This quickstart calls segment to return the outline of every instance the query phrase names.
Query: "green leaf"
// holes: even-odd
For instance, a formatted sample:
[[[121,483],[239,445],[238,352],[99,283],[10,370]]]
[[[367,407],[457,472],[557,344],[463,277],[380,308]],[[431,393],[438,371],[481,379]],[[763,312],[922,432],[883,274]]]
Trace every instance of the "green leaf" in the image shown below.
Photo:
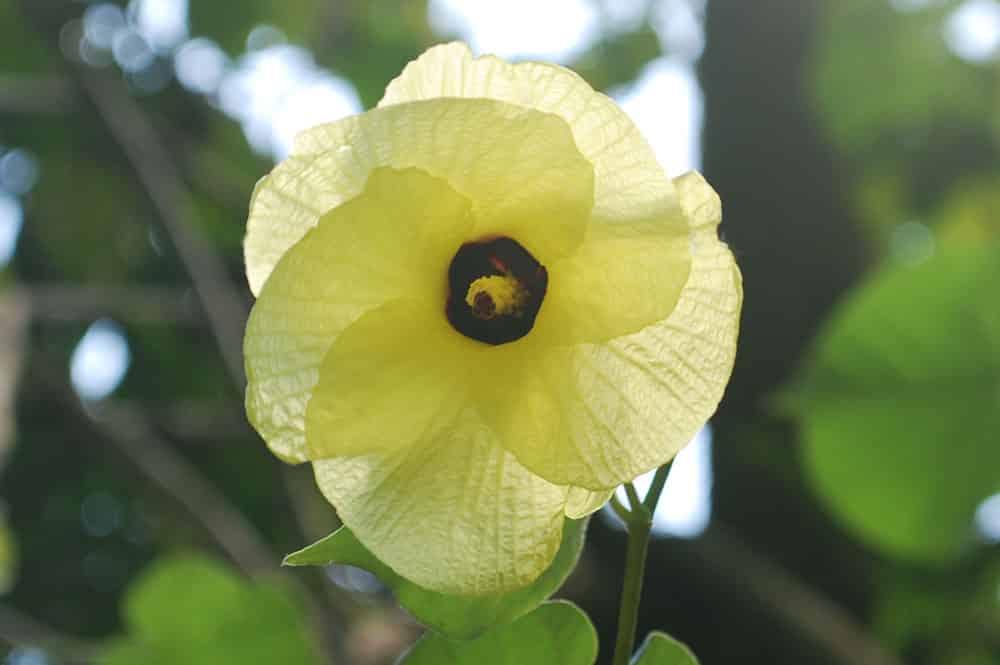
[[[1000,252],[994,249],[943,253],[921,264],[889,269],[853,295],[828,323],[804,378],[789,401],[799,420],[805,443],[805,464],[817,492],[837,517],[867,542],[891,554],[916,560],[944,561],[959,555],[972,541],[974,512],[979,502],[1000,488],[1000,446],[996,446],[996,433],[1000,428],[1000,303],[994,289],[1000,274]]]
[[[926,663],[938,665],[981,662],[996,665],[996,657],[979,661],[968,659],[970,655],[991,644],[1000,618],[1000,606],[997,602],[997,590],[1000,585],[1000,559],[991,561],[985,557],[967,566],[961,566],[935,575],[910,567],[883,567],[877,582],[877,592],[873,597],[874,603],[870,611],[872,632],[888,648],[897,653],[905,653],[918,645],[921,653],[928,655]]]
[[[572,64],[572,68],[597,90],[606,90],[613,87],[632,83],[641,75],[644,67],[662,54],[659,38],[656,33],[648,23],[644,23],[635,30],[606,36]]]
[[[1000,240],[1000,183],[1000,177],[993,173],[985,173],[977,177],[962,180],[949,192],[930,221],[935,222],[936,243],[948,246],[981,246]]]
[[[688,647],[666,634],[655,630],[647,636],[632,660],[632,665],[698,665],[698,660]]]
[[[267,581],[251,584],[241,579],[220,564],[204,557],[190,555],[172,558],[153,565],[128,591],[124,605],[125,620],[130,630],[129,636],[111,642],[99,661],[99,665],[123,665],[142,662],[157,665],[285,665],[289,663],[308,665],[321,662],[305,626],[305,619],[290,594],[276,583]]]
[[[395,593],[400,604],[424,624],[453,638],[462,639],[473,638],[499,624],[508,623],[532,610],[559,588],[576,565],[584,543],[587,519],[578,520],[566,519],[560,547],[552,564],[536,581],[527,587],[505,595],[470,596],[452,596],[424,589],[398,575],[369,552],[346,527],[307,547],[287,556],[284,563],[291,566],[340,564],[356,566],[374,574]]]
[[[949,51],[943,28],[949,14],[961,0],[947,0],[931,3],[919,11],[899,12],[890,3],[865,0],[841,0],[825,4],[823,20],[817,23],[819,31],[812,71],[816,105],[820,118],[839,147],[853,154],[869,152],[884,145],[886,137],[899,132],[931,132],[935,123],[947,122],[953,126],[972,125],[985,126],[993,113],[991,73],[988,68],[976,67],[957,58]]]
[[[556,601],[543,604],[533,611],[510,624],[503,625],[473,640],[454,641],[435,633],[426,633],[401,660],[399,665],[461,665],[465,664],[484,665],[593,665],[596,658],[598,645],[596,631],[587,616],[573,604],[565,601]]]
[[[146,665],[177,665],[177,661],[172,661],[168,657],[153,650],[147,645],[123,639],[114,641],[107,646],[99,661],[100,665],[135,665],[139,663]]]

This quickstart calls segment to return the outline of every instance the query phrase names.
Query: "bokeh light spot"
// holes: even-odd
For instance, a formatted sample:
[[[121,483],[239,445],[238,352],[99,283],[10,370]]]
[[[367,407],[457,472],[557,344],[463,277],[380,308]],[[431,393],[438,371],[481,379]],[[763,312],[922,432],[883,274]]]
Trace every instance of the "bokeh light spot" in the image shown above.
[[[224,112],[240,121],[249,144],[259,152],[281,160],[289,153],[295,134],[304,129],[325,122],[330,122],[361,111],[361,102],[353,86],[347,81],[317,66],[309,52],[297,46],[278,45],[245,54],[238,62],[236,67],[225,75],[219,88],[219,103]]]
[[[108,492],[102,491],[87,495],[81,504],[81,524],[85,532],[92,537],[101,538],[108,536],[122,525],[123,511],[120,502]]]
[[[71,357],[70,370],[72,384],[80,398],[86,400],[97,400],[102,399],[114,391],[124,378],[131,361],[131,355],[128,343],[120,327],[111,320],[103,319],[97,321],[90,326],[74,350]]]
[[[4,192],[0,191],[0,268],[6,266],[13,257],[16,250],[17,242],[21,230],[23,219],[23,213],[21,205],[17,198]]]
[[[458,36],[467,41],[475,53],[490,53],[507,58],[537,58],[562,63],[568,62],[594,44],[600,36],[598,11],[594,4],[585,0],[508,0],[504,2],[489,0],[431,0],[428,9],[428,19],[433,29],[442,36]]]
[[[982,502],[977,509],[975,516],[975,522],[977,530],[982,538],[986,541],[993,544],[1000,543],[1000,494],[995,494]]]
[[[162,53],[169,52],[184,40],[188,34],[188,0],[132,0],[128,9],[128,15],[138,31],[154,50]]]
[[[83,30],[87,41],[95,47],[101,49],[110,50],[114,36],[118,31],[124,28],[126,23],[124,14],[118,6],[108,3],[101,3],[88,6],[83,15]]]
[[[314,81],[291,92],[275,111],[272,119],[273,133],[276,148],[282,156],[287,155],[291,150],[295,136],[302,130],[354,114],[360,111],[360,102],[354,89],[347,81],[331,75],[317,77]]]
[[[178,80],[184,87],[193,92],[205,95],[214,94],[218,88],[226,71],[229,61],[224,51],[214,42],[206,38],[199,37],[184,43],[174,54],[174,62],[175,72]]]
[[[38,161],[31,153],[23,149],[17,148],[9,151],[0,156],[0,187],[10,193],[17,195],[23,195],[29,192],[37,182],[39,171]]]
[[[602,26],[605,31],[618,33],[639,29],[647,15],[648,4],[646,0],[606,0],[601,7],[601,16]]]
[[[967,0],[950,15],[945,24],[945,38],[949,47],[958,57],[971,62],[983,62],[995,58],[1000,48],[1000,3],[995,0]]]
[[[615,98],[632,119],[650,144],[665,171],[672,177],[701,166],[701,132],[703,120],[703,96],[693,69],[689,64],[666,58],[661,58],[648,63],[634,84],[611,92],[611,96]]]
[[[702,19],[698,14],[691,0],[667,0],[655,4],[652,14],[652,24],[660,40],[664,54],[669,54],[671,58],[682,60],[686,62],[694,62],[701,56],[705,45],[705,37]]]
[[[115,33],[112,42],[112,53],[117,64],[126,72],[137,72],[151,65],[155,56],[145,38],[134,29],[126,28]]]

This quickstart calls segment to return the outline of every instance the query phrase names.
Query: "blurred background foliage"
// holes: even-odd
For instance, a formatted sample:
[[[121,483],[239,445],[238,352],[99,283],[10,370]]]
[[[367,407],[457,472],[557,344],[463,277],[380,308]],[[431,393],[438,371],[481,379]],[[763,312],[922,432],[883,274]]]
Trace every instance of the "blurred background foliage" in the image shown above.
[[[639,630],[664,629],[691,645],[703,663],[985,665],[1000,663],[1000,376],[1000,4],[995,0],[565,0],[247,0],[237,4],[199,0],[0,0],[0,595],[0,656],[5,664],[389,663],[421,632],[372,576],[351,568],[277,570],[278,557],[329,533],[338,523],[303,469],[285,467],[269,455],[243,418],[239,343],[250,298],[242,277],[241,244],[249,192],[301,128],[372,106],[404,64],[433,42],[458,37],[507,56],[557,59],[618,99],[649,136],[669,173],[700,167],[724,198],[724,233],[745,272],[746,302],[738,364],[726,399],[699,447],[706,460],[684,485],[679,462],[663,509],[701,500],[702,524],[665,527],[651,552]],[[592,519],[580,565],[561,591],[595,618],[605,663],[612,644],[624,542],[612,519]]]

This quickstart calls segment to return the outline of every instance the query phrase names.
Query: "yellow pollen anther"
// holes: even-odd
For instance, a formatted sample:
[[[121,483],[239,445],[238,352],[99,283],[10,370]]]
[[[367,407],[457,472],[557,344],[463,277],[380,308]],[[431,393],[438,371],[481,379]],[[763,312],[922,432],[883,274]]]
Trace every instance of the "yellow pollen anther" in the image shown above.
[[[502,275],[491,275],[476,279],[471,284],[467,292],[465,300],[477,318],[489,320],[497,316],[515,314],[521,309],[527,295],[518,280],[514,277]]]

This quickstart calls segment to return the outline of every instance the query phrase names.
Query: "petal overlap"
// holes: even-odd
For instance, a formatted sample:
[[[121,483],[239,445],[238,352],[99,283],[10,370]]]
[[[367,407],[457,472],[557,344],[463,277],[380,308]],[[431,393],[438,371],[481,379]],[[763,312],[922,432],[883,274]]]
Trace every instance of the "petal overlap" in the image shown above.
[[[324,357],[339,333],[372,307],[414,293],[444,293],[444,277],[438,267],[451,258],[439,247],[461,242],[471,226],[471,203],[442,181],[415,169],[400,171],[381,169],[374,171],[363,194],[327,214],[323,221],[283,256],[259,297],[249,319],[243,347],[248,381],[246,396],[248,416],[273,451],[288,462],[306,461],[305,414]],[[398,218],[405,217],[409,222],[399,228]]]
[[[490,99],[432,99],[377,109],[300,133],[292,154],[259,184],[253,196],[244,244],[248,278],[252,290],[257,294],[280,257],[320,220],[324,213],[359,194],[372,169],[387,166],[399,169],[415,167],[448,181],[452,187],[473,202],[479,234],[524,235],[529,228],[534,250],[543,261],[569,254],[582,240],[594,201],[594,173],[592,165],[578,150],[568,125],[559,116]]]
[[[532,358],[531,368],[518,375],[518,389],[505,391],[506,398],[492,412],[491,422],[503,434],[500,440],[528,468],[552,482],[597,490],[610,488],[663,464],[688,443],[717,407],[733,367],[742,293],[741,279],[731,252],[717,237],[716,228],[722,216],[717,196],[701,176],[692,173],[677,178],[682,206],[691,224],[691,269],[669,316],[632,334],[621,336],[603,344],[576,344],[548,349]]]
[[[309,458],[314,460],[339,456],[351,456],[423,445],[430,441],[448,437],[455,418],[469,403],[469,362],[475,342],[459,337],[442,316],[440,303],[427,300],[399,299],[368,312],[339,336],[323,360],[319,379],[308,407],[306,425]]]
[[[379,107],[435,98],[481,98],[497,100],[557,115],[568,123],[578,148],[595,169],[595,196],[594,219],[597,223],[613,223],[625,219],[660,219],[678,214],[678,203],[672,184],[664,173],[651,148],[626,113],[606,95],[596,92],[575,72],[560,66],[535,62],[510,63],[491,55],[473,56],[467,44],[453,42],[432,47],[411,63],[388,86]]]

